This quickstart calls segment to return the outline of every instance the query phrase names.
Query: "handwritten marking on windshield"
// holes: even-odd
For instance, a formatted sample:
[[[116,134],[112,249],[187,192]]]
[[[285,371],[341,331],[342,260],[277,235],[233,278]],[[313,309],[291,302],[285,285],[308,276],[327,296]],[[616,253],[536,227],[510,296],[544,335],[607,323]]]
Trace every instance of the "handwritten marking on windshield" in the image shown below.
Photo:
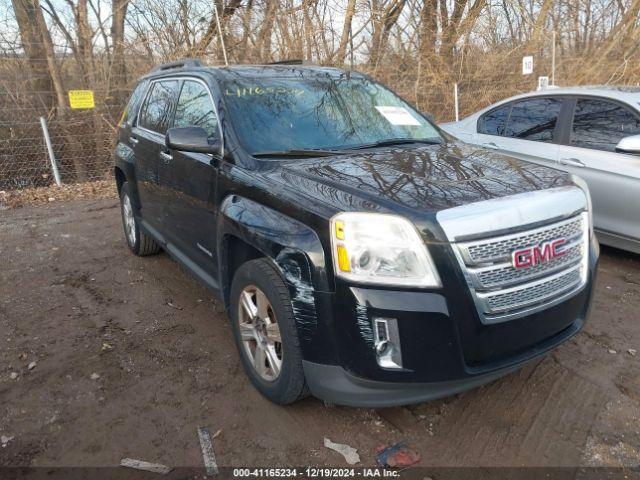
[[[304,94],[304,89],[281,87],[266,87],[257,86],[253,87],[239,87],[234,89],[230,88],[226,88],[224,92],[226,96],[231,96],[242,97],[249,96],[270,95],[287,94],[295,96],[300,96]]]

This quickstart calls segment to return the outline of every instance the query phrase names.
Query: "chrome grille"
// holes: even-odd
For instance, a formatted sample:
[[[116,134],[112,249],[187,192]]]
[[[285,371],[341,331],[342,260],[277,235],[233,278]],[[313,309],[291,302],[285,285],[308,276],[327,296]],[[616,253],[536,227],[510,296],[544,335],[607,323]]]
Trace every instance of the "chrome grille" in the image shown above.
[[[510,259],[511,254],[515,249],[534,245],[538,245],[543,242],[561,237],[569,239],[581,235],[582,231],[582,217],[580,216],[550,226],[540,228],[518,235],[511,235],[483,241],[460,244],[466,263],[478,264]]]
[[[474,279],[473,285],[478,288],[492,288],[512,284],[518,281],[531,280],[541,277],[576,264],[582,259],[583,251],[581,242],[574,244],[565,250],[565,255],[551,262],[545,262],[524,270],[516,269],[511,262],[506,263],[496,266],[491,266],[477,269],[469,268],[468,271]]]
[[[586,259],[588,255],[588,218],[586,213],[581,213],[568,219],[541,227],[514,234],[498,236],[469,242],[454,243],[454,247],[480,315],[485,323],[495,323],[507,320],[548,307],[561,301],[579,290],[586,281]],[[515,250],[537,246],[561,238],[567,242],[560,248],[564,254],[527,268],[515,268],[511,260]]]
[[[580,265],[569,272],[563,272],[551,278],[546,278],[541,281],[512,289],[508,291],[499,291],[495,293],[478,293],[478,298],[482,300],[485,306],[486,313],[493,314],[511,310],[515,308],[522,308],[534,304],[543,302],[552,297],[560,295],[571,289],[580,283],[581,278]]]

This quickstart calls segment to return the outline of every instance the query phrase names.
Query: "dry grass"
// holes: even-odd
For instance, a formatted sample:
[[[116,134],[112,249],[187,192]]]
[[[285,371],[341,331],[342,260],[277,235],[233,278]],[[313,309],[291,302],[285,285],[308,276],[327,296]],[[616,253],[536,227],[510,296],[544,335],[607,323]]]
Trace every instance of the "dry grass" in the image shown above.
[[[66,184],[61,187],[54,186],[31,188],[20,190],[0,191],[0,209],[14,208],[28,205],[39,204],[43,204],[60,201],[67,201],[77,199],[84,199],[117,198],[116,186],[113,179],[74,184]]]

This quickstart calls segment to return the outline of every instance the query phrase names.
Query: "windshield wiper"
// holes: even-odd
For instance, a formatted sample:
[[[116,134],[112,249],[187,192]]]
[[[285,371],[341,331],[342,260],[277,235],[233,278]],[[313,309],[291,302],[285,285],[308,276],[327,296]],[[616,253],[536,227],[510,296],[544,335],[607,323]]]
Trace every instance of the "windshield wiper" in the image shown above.
[[[407,144],[422,144],[435,145],[443,143],[440,139],[422,139],[400,138],[395,138],[393,139],[388,139],[370,143],[358,145],[349,148],[350,150],[357,149],[363,149],[379,147],[398,145]]]
[[[291,150],[258,152],[252,154],[253,157],[262,158],[275,158],[286,157],[307,158],[332,156],[345,154],[345,152],[336,150],[306,149],[289,149]]]

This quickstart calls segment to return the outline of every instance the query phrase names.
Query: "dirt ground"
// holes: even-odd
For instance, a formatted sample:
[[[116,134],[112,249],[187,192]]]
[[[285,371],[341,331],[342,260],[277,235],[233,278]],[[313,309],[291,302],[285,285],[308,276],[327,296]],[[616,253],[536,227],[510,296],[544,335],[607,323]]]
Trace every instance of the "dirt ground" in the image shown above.
[[[220,431],[213,444],[220,466],[346,465],[342,457],[323,446],[323,437],[358,448],[363,465],[373,465],[375,445],[405,440],[420,454],[423,466],[639,466],[640,461],[640,256],[603,248],[593,314],[585,330],[538,363],[486,386],[454,397],[402,408],[358,409],[330,406],[312,398],[284,408],[270,403],[253,389],[242,370],[225,314],[211,295],[165,254],[140,259],[129,253],[123,237],[117,200],[111,199],[59,202],[0,211],[0,436],[0,466],[116,466],[124,456],[174,466],[202,466],[202,457],[196,428],[206,425],[212,433]]]

